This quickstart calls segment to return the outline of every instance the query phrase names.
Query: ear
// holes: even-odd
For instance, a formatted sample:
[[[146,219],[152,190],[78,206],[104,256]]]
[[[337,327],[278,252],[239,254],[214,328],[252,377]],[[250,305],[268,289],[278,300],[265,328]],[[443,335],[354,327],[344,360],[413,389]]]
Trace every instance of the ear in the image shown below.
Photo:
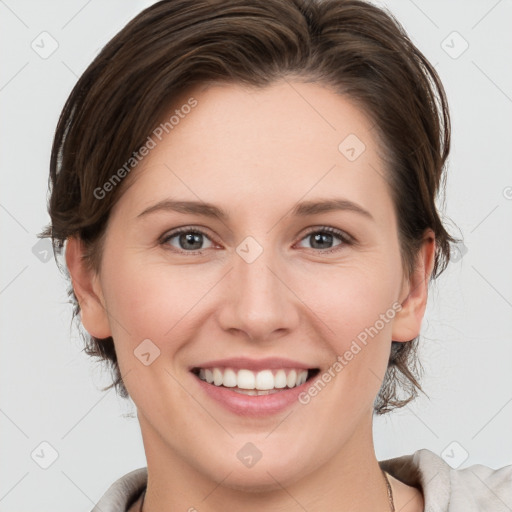
[[[415,269],[410,277],[404,281],[401,293],[402,301],[401,299],[402,308],[396,315],[393,323],[392,336],[392,341],[403,342],[411,341],[419,335],[420,330],[426,307],[428,294],[428,285],[433,268],[435,259],[435,236],[433,230],[429,229],[425,232],[422,244],[417,256]]]
[[[91,336],[101,339],[107,338],[111,336],[111,331],[102,291],[97,273],[88,268],[82,257],[85,249],[83,242],[77,237],[72,236],[67,239],[65,253],[66,262],[71,278],[73,288],[80,305],[80,313],[81,321],[84,327]]]

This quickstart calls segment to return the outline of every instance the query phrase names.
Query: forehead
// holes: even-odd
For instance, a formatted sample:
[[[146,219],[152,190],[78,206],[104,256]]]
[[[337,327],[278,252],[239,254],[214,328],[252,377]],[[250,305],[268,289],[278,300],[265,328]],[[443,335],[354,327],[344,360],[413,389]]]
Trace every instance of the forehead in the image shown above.
[[[372,122],[354,103],[323,85],[284,80],[264,88],[250,88],[235,84],[220,84],[196,87],[180,97],[161,125],[164,129],[160,139],[153,135],[156,144],[129,177],[134,186],[129,187],[123,200],[135,208],[143,209],[155,201],[168,197],[243,205],[257,205],[271,209],[282,204],[320,196],[351,195],[350,199],[367,205],[390,200],[380,153],[382,149]],[[194,102],[194,108],[179,108]]]

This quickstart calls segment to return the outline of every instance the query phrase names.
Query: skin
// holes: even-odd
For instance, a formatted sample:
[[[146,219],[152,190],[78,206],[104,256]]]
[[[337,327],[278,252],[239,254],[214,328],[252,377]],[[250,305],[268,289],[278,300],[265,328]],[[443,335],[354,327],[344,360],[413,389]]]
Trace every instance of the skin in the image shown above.
[[[300,511],[389,511],[386,485],[375,454],[372,432],[373,404],[386,370],[391,341],[407,342],[419,334],[427,300],[428,280],[434,263],[435,243],[433,232],[427,230],[414,274],[406,277],[401,262],[396,218],[373,123],[351,102],[320,84],[281,81],[260,90],[229,84],[205,86],[188,92],[199,104],[157,145],[127,179],[126,189],[110,215],[99,272],[88,270],[79,259],[83,248],[78,238],[69,238],[65,255],[75,291],[81,303],[81,320],[88,333],[99,338],[113,337],[124,382],[137,408],[148,465],[148,484],[144,511],[189,510]],[[288,357],[325,370],[350,347],[351,342],[397,302],[403,307],[308,405],[297,403],[282,413],[259,418],[246,418],[228,411],[204,394],[187,368],[200,362],[228,357]],[[230,217],[225,222],[195,214],[161,211],[138,217],[143,210],[165,198],[210,202],[226,210]],[[373,220],[353,211],[332,211],[297,218],[289,213],[299,200],[346,198],[369,211]],[[421,492],[391,477],[396,511],[423,511]],[[203,229],[202,254],[196,254],[176,236],[164,244],[159,237],[182,225]],[[352,163],[337,148],[348,134],[355,134],[367,147]],[[264,250],[256,260],[248,264],[235,250],[247,236],[253,237]],[[139,343],[148,338],[160,349],[160,355],[147,367],[133,354]],[[357,242],[349,245],[336,236],[319,246],[311,236],[327,225],[351,235]],[[249,441],[264,454],[255,466],[247,469],[235,455]]]

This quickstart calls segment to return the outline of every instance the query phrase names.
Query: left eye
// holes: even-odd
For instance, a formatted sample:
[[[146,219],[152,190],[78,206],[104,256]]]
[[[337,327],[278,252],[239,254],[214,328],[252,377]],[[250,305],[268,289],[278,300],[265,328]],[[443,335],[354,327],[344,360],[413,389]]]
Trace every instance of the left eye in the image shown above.
[[[336,248],[341,245],[350,244],[350,238],[342,232],[331,228],[323,228],[315,230],[310,232],[301,240],[310,240],[313,246],[313,249],[322,249],[330,252],[333,250],[337,250]],[[332,244],[335,238],[338,238],[341,242],[333,246],[329,247],[323,247],[322,244]]]

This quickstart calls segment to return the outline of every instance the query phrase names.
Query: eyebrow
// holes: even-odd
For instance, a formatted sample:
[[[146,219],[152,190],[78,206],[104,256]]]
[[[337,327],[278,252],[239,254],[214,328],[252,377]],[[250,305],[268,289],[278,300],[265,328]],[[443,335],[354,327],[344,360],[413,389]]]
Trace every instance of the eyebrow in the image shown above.
[[[180,213],[201,215],[207,217],[216,218],[224,222],[228,220],[229,216],[226,211],[212,204],[198,201],[178,201],[165,199],[147,208],[138,215],[138,219],[155,212],[166,211],[174,211]],[[297,204],[292,210],[292,215],[301,217],[334,211],[351,211],[359,214],[371,220],[375,220],[368,210],[353,202],[345,199],[330,199],[328,200],[317,200],[305,201]]]

